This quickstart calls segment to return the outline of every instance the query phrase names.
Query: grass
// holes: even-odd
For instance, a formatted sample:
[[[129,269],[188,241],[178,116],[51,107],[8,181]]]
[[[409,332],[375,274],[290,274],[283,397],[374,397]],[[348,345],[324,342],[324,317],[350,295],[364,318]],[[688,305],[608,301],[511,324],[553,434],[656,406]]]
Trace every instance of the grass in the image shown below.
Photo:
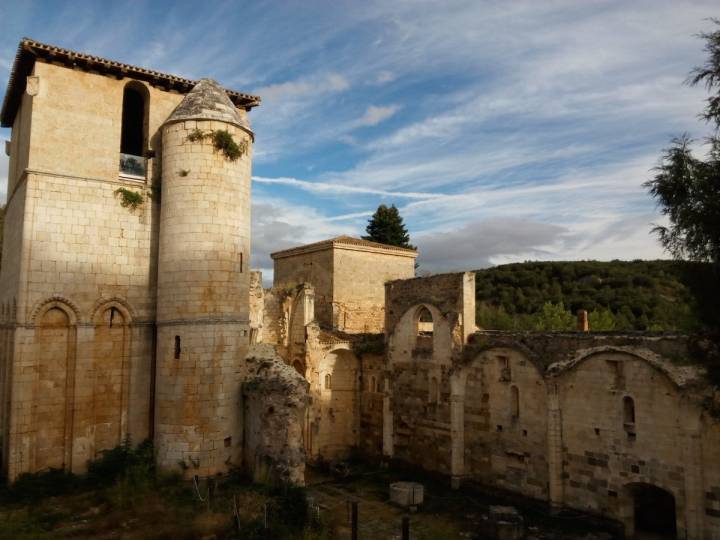
[[[242,538],[249,540],[266,538],[264,528],[266,512],[272,525],[270,537],[276,540],[304,539],[321,540],[332,538],[332,532],[325,523],[319,523],[309,515],[304,489],[287,487],[272,489],[252,484],[240,474],[209,480],[213,487],[212,497],[208,497],[208,480],[201,480],[199,490],[205,500],[200,500],[192,483],[185,481],[178,475],[162,474],[155,470],[152,444],[146,441],[135,447],[127,442],[104,453],[101,458],[88,464],[88,473],[80,476],[57,470],[22,476],[13,484],[0,489],[0,538],[26,539],[57,538],[99,539],[120,537],[131,540],[158,539],[178,540],[211,537],[222,539]],[[239,511],[236,519],[233,509],[235,502]]]

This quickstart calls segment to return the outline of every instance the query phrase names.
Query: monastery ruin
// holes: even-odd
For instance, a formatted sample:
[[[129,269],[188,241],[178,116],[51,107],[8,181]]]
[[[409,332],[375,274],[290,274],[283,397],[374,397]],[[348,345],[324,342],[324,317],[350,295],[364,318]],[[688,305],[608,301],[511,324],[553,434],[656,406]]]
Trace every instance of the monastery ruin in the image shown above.
[[[552,510],[570,508],[620,522],[627,536],[656,527],[659,515],[667,537],[694,540],[720,539],[720,401],[687,337],[632,333],[511,333],[479,330],[475,323],[475,273],[458,273],[415,278],[415,251],[343,236],[274,253],[274,287],[264,290],[260,273],[251,271],[251,168],[254,137],[247,115],[261,98],[222,88],[212,80],[194,81],[24,39],[19,46],[0,119],[12,131],[0,287],[0,415],[3,473],[8,479],[54,467],[83,473],[88,461],[125,440],[153,439],[159,467],[207,477],[243,466],[259,481],[303,483],[305,462],[343,460],[353,452],[370,460],[403,462],[445,475],[454,487],[477,485],[542,501]]]

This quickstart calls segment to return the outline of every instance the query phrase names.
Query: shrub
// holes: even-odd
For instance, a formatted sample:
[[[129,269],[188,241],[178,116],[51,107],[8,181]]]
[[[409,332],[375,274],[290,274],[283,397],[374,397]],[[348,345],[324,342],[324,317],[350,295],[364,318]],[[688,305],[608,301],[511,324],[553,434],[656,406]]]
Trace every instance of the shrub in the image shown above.
[[[239,145],[235,142],[231,134],[225,130],[214,130],[211,135],[213,145],[215,149],[222,152],[228,160],[235,161],[241,157],[247,150],[247,144],[244,142]]]
[[[144,198],[140,193],[130,190],[121,187],[114,191],[115,195],[120,197],[121,206],[126,208],[129,207],[134,210],[140,205],[144,202]]]

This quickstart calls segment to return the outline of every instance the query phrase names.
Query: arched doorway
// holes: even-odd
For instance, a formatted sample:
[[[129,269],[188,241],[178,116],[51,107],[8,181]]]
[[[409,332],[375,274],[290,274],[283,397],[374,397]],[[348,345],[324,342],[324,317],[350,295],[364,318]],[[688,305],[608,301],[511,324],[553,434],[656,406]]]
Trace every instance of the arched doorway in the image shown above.
[[[626,526],[628,537],[638,540],[677,540],[676,506],[675,499],[672,493],[654,485],[641,483],[628,486],[629,502],[632,509],[632,518]]]
[[[321,363],[319,377],[320,388],[318,393],[320,410],[319,422],[314,443],[321,457],[328,460],[347,458],[352,448],[358,446],[359,428],[359,408],[358,359],[350,350],[339,349],[328,353]]]

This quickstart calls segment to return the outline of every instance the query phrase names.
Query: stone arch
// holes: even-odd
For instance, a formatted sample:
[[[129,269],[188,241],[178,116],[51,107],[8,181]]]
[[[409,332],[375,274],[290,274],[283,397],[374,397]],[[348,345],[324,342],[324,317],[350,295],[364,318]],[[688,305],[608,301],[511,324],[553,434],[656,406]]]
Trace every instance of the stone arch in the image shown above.
[[[123,93],[121,119],[121,153],[137,156],[143,156],[149,144],[149,118],[150,96],[148,88],[141,82],[134,80],[130,80],[123,86]]]
[[[336,347],[324,355],[318,367],[320,387],[318,394],[319,415],[314,418],[315,425],[312,448],[322,459],[335,459],[348,457],[351,449],[359,445],[360,419],[359,359],[348,347]]]
[[[37,367],[34,389],[34,402],[32,426],[35,441],[31,470],[42,470],[48,468],[72,468],[72,455],[75,402],[76,356],[76,338],[77,312],[65,299],[53,298],[44,302],[36,308],[33,319],[35,330],[32,355]]]
[[[493,347],[487,346],[475,351],[475,357],[456,366],[452,374],[453,395],[451,401],[459,404],[452,409],[453,462],[454,474],[488,485],[519,492],[527,496],[539,499],[547,498],[547,484],[549,479],[547,441],[548,411],[548,396],[543,370],[520,348],[503,343]],[[533,404],[526,407],[522,404]]]
[[[43,301],[39,302],[33,310],[30,319],[33,324],[37,325],[39,321],[46,312],[54,308],[57,308],[63,310],[69,318],[69,326],[77,326],[77,325],[81,319],[80,311],[76,304],[64,297],[60,296],[53,296]]]
[[[129,385],[131,334],[130,327],[132,320],[131,310],[123,300],[114,298],[100,301],[96,304],[92,318],[93,327],[92,360],[88,367],[92,390],[92,406],[85,418],[86,432],[93,433],[87,449],[87,458],[95,458],[102,452],[121,444],[127,433],[127,421],[129,401]]]
[[[548,375],[556,377],[560,377],[592,359],[605,354],[613,354],[624,355],[642,361],[656,371],[660,373],[676,388],[680,388],[686,380],[681,367],[673,366],[670,361],[661,356],[656,354],[649,350],[641,350],[634,347],[612,346],[603,346],[581,351],[569,360],[555,363],[549,366],[547,370]]]
[[[97,317],[101,315],[101,313],[109,308],[114,308],[120,312],[124,320],[129,325],[135,317],[134,311],[128,302],[124,299],[120,297],[111,297],[109,298],[100,298],[94,305],[91,317],[92,322],[97,324]]]
[[[619,512],[626,538],[635,538],[637,534],[646,534],[659,540],[669,540],[684,536],[679,535],[685,528],[682,509],[679,507],[677,495],[670,489],[655,483],[631,482],[624,485],[621,491]]]
[[[412,305],[399,319],[392,331],[390,338],[390,346],[394,352],[389,356],[391,363],[429,360],[435,363],[450,364],[453,344],[450,324],[448,320],[436,306],[426,302]],[[429,314],[432,320],[432,336],[428,339],[423,340],[422,336],[418,336],[420,319],[425,312]]]

